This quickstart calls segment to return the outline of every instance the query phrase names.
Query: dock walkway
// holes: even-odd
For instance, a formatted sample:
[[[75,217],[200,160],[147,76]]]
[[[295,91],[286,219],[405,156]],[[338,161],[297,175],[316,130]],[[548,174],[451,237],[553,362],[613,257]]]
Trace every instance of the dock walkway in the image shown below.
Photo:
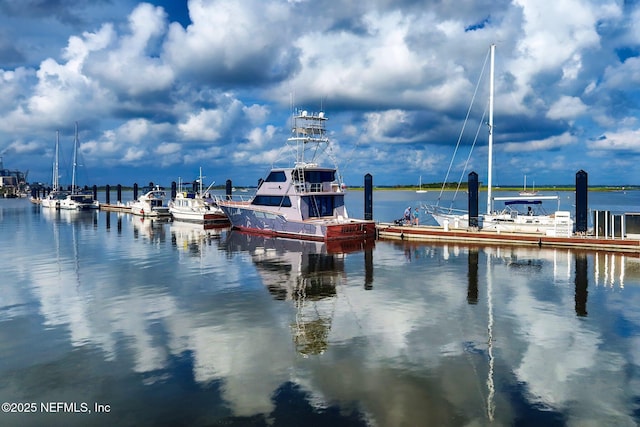
[[[429,241],[484,244],[532,245],[550,247],[560,247],[612,251],[640,253],[640,239],[634,238],[605,238],[586,235],[576,235],[569,237],[553,237],[537,233],[532,234],[475,230],[445,230],[441,227],[433,226],[421,226],[399,225],[391,223],[377,223],[377,234],[380,239],[421,241]]]

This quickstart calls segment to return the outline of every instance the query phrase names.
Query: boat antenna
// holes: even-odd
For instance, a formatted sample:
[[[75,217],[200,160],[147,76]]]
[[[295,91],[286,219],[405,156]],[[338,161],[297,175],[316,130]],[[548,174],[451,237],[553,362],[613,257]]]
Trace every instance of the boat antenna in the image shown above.
[[[487,206],[487,214],[491,214],[492,202],[492,170],[493,158],[492,160],[493,152],[493,125],[494,103],[494,71],[495,49],[495,44],[492,44],[490,50],[491,53],[490,58],[490,76],[489,111],[489,120],[488,127],[489,125],[488,148],[488,175]]]

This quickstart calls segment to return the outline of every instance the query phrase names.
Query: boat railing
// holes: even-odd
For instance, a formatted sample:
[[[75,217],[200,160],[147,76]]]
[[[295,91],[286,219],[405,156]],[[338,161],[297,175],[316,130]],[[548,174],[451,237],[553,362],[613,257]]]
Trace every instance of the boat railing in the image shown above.
[[[226,195],[214,195],[213,199],[217,203],[221,202],[230,203],[245,204],[251,201],[252,197],[248,196],[237,195],[233,195],[230,197]]]

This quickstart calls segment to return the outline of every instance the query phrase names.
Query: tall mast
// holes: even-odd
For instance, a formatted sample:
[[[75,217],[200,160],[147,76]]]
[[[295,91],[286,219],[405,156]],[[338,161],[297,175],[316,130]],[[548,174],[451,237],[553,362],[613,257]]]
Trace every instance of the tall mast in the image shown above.
[[[56,139],[55,152],[53,172],[53,178],[52,183],[53,187],[53,191],[58,191],[59,187],[59,136],[59,132],[60,131],[56,130]]]
[[[76,188],[75,188],[77,160],[77,154],[78,132],[78,124],[79,123],[75,122],[75,127],[74,148],[73,157],[72,178],[72,194],[76,194]]]
[[[487,207],[487,214],[490,214],[492,209],[492,171],[493,139],[493,133],[494,87],[494,68],[495,44],[492,44],[490,48],[490,73],[489,108],[489,120],[488,127],[489,125],[488,148],[488,174]]]

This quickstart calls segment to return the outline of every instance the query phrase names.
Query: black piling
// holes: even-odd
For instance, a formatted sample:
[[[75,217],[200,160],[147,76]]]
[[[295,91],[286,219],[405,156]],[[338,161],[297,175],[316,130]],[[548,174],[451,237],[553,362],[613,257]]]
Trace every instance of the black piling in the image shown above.
[[[121,184],[118,184],[117,187],[117,202],[121,203],[122,201],[122,188]]]
[[[475,171],[468,174],[468,201],[469,223],[469,227],[478,227],[478,218],[479,214],[478,203],[478,198],[479,186],[478,175]]]
[[[105,200],[106,204],[110,204],[110,191],[111,189],[109,184],[108,183],[105,187]]]
[[[177,183],[174,181],[172,181],[171,186],[171,198],[172,200],[176,198],[177,192]]]
[[[138,198],[138,185],[139,184],[135,183],[133,185],[133,200],[137,200]]]
[[[98,200],[97,189],[97,185],[94,184],[92,187],[93,197],[94,200]]]
[[[364,220],[373,220],[373,212],[372,189],[373,191],[372,175],[367,173],[364,178]]]
[[[575,215],[576,221],[576,232],[587,233],[588,215],[588,174],[583,170],[581,170],[576,173],[576,211]]]
[[[227,179],[226,182],[226,198],[227,200],[231,200],[232,198],[232,181],[229,179]]]

